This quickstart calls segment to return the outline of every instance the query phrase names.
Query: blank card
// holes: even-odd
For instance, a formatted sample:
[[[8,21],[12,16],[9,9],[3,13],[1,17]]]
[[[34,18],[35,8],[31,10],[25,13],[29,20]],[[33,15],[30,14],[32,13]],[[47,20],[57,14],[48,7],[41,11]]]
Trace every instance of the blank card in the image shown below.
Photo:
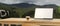
[[[34,18],[53,18],[53,8],[36,8],[35,10],[35,14]]]

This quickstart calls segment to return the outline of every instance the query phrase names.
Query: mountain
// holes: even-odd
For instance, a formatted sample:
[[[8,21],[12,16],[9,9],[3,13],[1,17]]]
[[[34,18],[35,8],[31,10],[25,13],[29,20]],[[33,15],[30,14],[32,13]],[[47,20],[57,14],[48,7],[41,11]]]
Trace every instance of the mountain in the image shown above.
[[[43,8],[54,8],[58,6],[56,4],[52,4],[40,5],[31,4],[25,3],[13,4],[4,4],[0,3],[1,5],[12,6],[14,7],[15,5],[15,7],[24,8],[36,7]]]
[[[25,3],[21,3],[17,4],[12,4],[8,6],[14,6],[22,8],[27,8],[31,7],[36,6],[35,4],[31,4]]]

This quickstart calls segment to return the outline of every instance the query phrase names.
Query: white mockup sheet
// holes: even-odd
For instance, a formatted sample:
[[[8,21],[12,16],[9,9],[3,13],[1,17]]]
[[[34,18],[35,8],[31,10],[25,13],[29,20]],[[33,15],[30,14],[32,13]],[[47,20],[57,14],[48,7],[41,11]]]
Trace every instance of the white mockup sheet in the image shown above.
[[[36,7],[35,12],[34,18],[53,18],[53,8],[37,8]]]

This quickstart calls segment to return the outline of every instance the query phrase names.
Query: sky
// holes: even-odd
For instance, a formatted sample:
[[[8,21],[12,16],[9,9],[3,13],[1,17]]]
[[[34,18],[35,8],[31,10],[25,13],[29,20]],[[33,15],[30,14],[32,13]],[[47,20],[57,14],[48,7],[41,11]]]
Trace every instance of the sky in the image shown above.
[[[60,0],[0,0],[0,3],[9,4],[14,4],[23,3],[27,3],[31,4],[40,5],[51,4],[55,4],[60,6]]]

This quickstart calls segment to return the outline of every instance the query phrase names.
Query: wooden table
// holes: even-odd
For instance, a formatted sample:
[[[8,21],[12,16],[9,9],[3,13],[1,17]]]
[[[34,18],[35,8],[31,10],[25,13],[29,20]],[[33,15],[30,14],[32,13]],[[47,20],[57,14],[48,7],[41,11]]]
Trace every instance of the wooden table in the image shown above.
[[[45,25],[49,25],[52,26],[50,25],[55,26],[60,26],[60,19],[56,19],[50,20],[40,20],[32,19],[32,18],[29,20],[28,21],[24,18],[9,18],[7,19],[0,19],[0,24],[1,22],[2,26],[4,26],[4,24],[9,24],[7,25],[11,26],[11,24],[19,24],[23,26],[38,26]]]

